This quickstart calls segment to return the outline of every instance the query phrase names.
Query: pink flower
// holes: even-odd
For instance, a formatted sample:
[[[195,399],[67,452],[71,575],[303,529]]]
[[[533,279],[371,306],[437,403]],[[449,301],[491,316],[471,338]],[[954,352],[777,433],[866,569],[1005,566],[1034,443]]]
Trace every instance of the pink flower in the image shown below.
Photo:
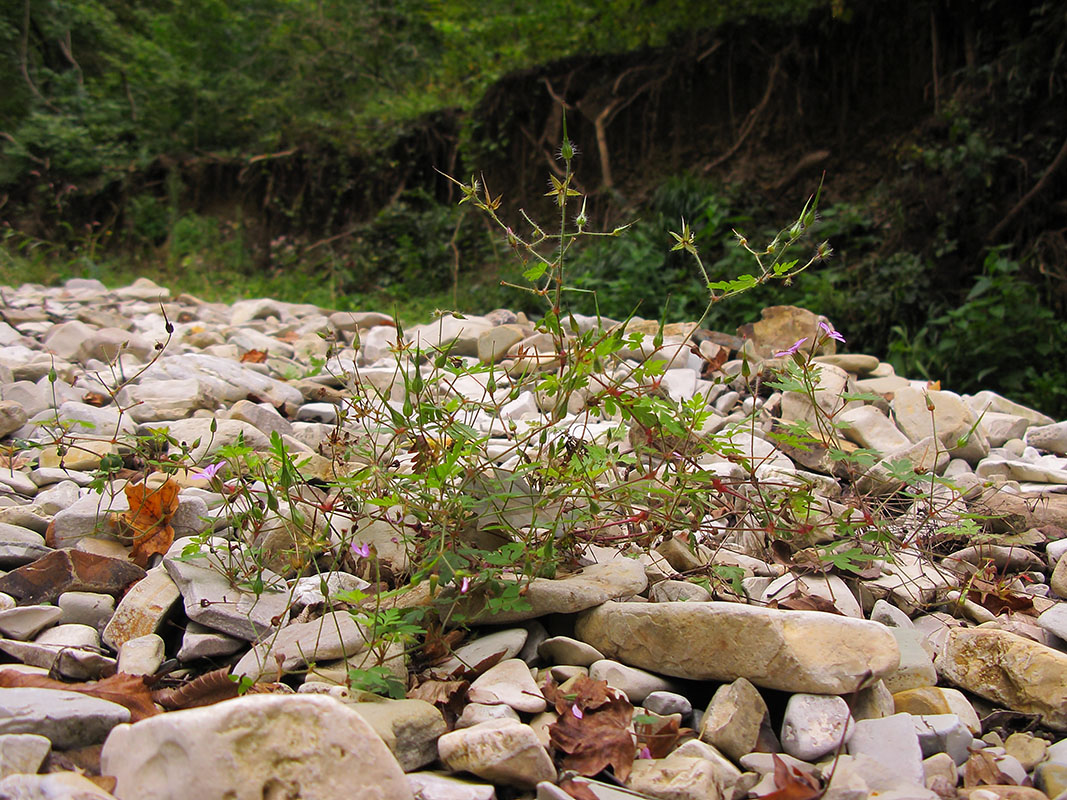
[[[580,708],[576,705],[572,705],[571,710],[574,717],[578,719],[583,719],[584,715]]]
[[[774,357],[778,358],[795,355],[803,344],[807,341],[807,336],[798,340],[791,346],[785,350],[774,353]]]
[[[838,331],[834,330],[832,326],[824,322],[820,321],[818,324],[824,335],[841,343],[845,343],[845,338]]]
[[[646,746],[642,747],[638,754],[638,759],[652,759],[652,755],[650,749]]]
[[[363,543],[359,544],[353,543],[351,546],[351,550],[360,557],[367,558],[370,554],[370,548],[368,543]]]
[[[192,478],[202,480],[213,480],[225,465],[225,461],[220,461],[206,467],[200,472],[193,475]]]
[[[464,594],[469,591],[470,585],[470,577],[463,577],[461,582],[460,589],[460,594]]]

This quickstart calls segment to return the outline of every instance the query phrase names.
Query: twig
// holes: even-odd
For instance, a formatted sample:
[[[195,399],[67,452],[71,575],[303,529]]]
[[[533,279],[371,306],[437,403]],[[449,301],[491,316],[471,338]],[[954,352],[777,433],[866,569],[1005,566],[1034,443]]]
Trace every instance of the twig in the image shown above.
[[[1056,157],[1032,189],[1023,196],[1008,213],[992,230],[986,240],[990,242],[995,241],[1010,223],[1034,198],[1046,188],[1050,179],[1063,165],[1067,158],[1067,139],[1065,139]]]

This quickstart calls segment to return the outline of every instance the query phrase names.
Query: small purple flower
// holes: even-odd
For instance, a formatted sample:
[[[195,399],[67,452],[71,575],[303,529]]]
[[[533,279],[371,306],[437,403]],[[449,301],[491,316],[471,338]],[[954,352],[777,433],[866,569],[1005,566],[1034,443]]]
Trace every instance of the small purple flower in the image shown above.
[[[807,336],[796,341],[795,343],[785,350],[774,353],[774,357],[778,358],[795,355],[803,344],[807,341]]]
[[[580,708],[576,705],[573,705],[571,709],[574,717],[577,719],[583,719],[584,715]]]
[[[200,472],[193,475],[192,478],[202,480],[213,480],[226,464],[223,460],[207,466]]]
[[[846,341],[842,334],[832,328],[833,327],[824,322],[820,321],[818,324],[824,335],[830,338],[843,343]]]
[[[638,754],[638,759],[652,759],[652,755],[649,747],[645,746],[646,747],[642,747]]]
[[[463,594],[467,593],[470,587],[470,577],[463,577],[461,582],[460,589],[460,593]]]
[[[366,558],[370,556],[370,547],[368,543],[363,543],[359,544],[353,543],[351,546],[351,551],[361,557]]]

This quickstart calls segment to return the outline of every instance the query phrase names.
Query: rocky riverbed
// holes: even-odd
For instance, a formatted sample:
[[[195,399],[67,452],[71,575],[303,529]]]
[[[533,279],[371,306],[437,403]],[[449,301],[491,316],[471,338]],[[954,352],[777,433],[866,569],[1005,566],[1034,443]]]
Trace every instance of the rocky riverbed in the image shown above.
[[[836,353],[833,325],[803,309],[775,307],[735,335],[631,320],[610,369],[571,393],[550,392],[537,380],[560,366],[557,343],[519,313],[441,319],[400,332],[388,314],[331,311],[269,299],[209,304],[143,280],[113,291],[92,280],[2,289],[0,317],[0,798],[368,798],[451,800],[588,798],[916,800],[1058,798],[1067,788],[1067,477],[1067,425],[988,391],[969,397],[899,375],[872,356]],[[407,517],[394,490],[402,477],[450,463],[458,428],[443,427],[439,438],[409,431],[428,386],[484,450],[484,473],[512,488],[480,497],[479,516],[499,523],[465,532],[482,553],[506,546],[501,519],[535,537],[542,514],[567,522],[575,508],[540,504],[545,442],[556,436],[571,459],[603,447],[630,465],[623,477],[598,476],[596,486],[629,486],[647,473],[667,496],[686,463],[713,494],[687,528],[653,528],[654,509],[564,532],[577,556],[538,578],[499,569],[492,585],[516,588],[507,604],[485,596],[486,578],[440,563],[417,584],[405,583],[433,527]],[[618,376],[657,359],[653,392],[666,401],[700,405],[699,454],[689,454],[690,437],[624,421],[605,400],[621,389],[647,390]],[[797,353],[818,345],[813,392],[773,384]],[[418,631],[383,637],[368,624],[420,608],[437,609]],[[572,317],[572,331],[611,330],[614,322]],[[815,446],[787,435],[799,421],[815,432]],[[442,596],[467,624],[455,629],[440,612]],[[366,692],[368,675],[391,687],[393,698]],[[795,521],[786,537],[764,512]],[[265,462],[279,470],[271,482],[254,478]]]

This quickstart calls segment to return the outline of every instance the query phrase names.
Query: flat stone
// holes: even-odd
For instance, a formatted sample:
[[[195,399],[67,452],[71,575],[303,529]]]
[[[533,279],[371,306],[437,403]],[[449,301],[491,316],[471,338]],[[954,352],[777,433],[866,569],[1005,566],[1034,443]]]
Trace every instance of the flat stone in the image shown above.
[[[510,720],[492,720],[445,734],[437,741],[441,761],[453,772],[468,772],[491,782],[530,790],[542,781],[556,781],[556,770],[547,752],[530,726]]]
[[[798,693],[792,695],[787,702],[780,737],[783,750],[790,755],[806,761],[814,761],[825,755],[833,752],[850,738],[853,728],[848,703],[839,696]]]
[[[126,641],[151,634],[159,633],[181,596],[178,588],[163,565],[158,565],[146,573],[145,577],[133,585],[123,597],[103,630],[102,639],[109,647],[118,650]]]
[[[1015,415],[1025,418],[1035,426],[1052,425],[1055,421],[1051,417],[1010,400],[994,392],[987,390],[983,390],[972,396],[968,395],[963,396],[964,401],[979,415],[988,409],[994,412]]]
[[[10,775],[20,773],[37,773],[51,749],[51,743],[48,738],[40,735],[28,734],[6,734],[0,735],[0,779],[5,778]]]
[[[45,545],[45,538],[34,530],[4,523],[0,523],[0,569],[10,570],[14,567],[27,564],[51,553],[52,548]]]
[[[123,388],[119,395],[119,402],[125,407],[129,407],[130,418],[139,423],[184,419],[200,409],[215,410],[220,403],[208,386],[195,378],[172,380],[149,380]]]
[[[460,670],[470,670],[487,661],[495,658],[497,662],[513,658],[520,653],[528,637],[528,631],[523,628],[509,628],[481,636],[457,648],[452,657],[441,664],[432,668],[431,673],[436,677],[446,677]]]
[[[304,623],[292,623],[282,628],[275,634],[271,634],[249,651],[232,670],[233,675],[250,678],[256,682],[265,679],[278,680],[279,673],[289,673],[299,671],[310,663],[340,659],[363,651],[369,648],[368,634],[360,628],[349,612],[330,612],[317,619]]]
[[[924,640],[921,634],[913,629],[905,628],[889,628],[896,640],[900,654],[900,662],[897,670],[883,678],[886,686],[893,693],[925,686],[934,686],[937,681],[937,674],[931,657],[924,646]]]
[[[521,722],[521,718],[517,711],[507,705],[499,704],[489,704],[477,702],[468,702],[452,728],[456,729],[473,726],[489,720],[510,719]]]
[[[793,692],[846,694],[895,670],[900,660],[895,640],[884,626],[872,622],[817,612],[776,610],[723,602],[704,603],[608,603],[581,615],[576,624],[576,636],[613,659],[661,674],[698,680],[730,681],[743,676],[759,686]],[[826,659],[827,652],[836,654],[832,662]]]
[[[895,712],[922,715],[954,714],[961,719],[975,737],[981,734],[981,724],[977,713],[965,695],[957,689],[947,687],[926,686],[907,690],[893,694]]]
[[[469,701],[488,704],[505,704],[519,712],[536,713],[546,710],[546,703],[544,696],[533,680],[529,668],[521,659],[507,659],[490,668],[476,679],[469,687],[467,695]]]
[[[187,662],[201,658],[222,657],[234,654],[246,646],[245,641],[206,627],[190,620],[187,625],[182,639],[182,643],[176,657],[180,662]]]
[[[571,665],[587,667],[604,657],[599,651],[587,644],[567,636],[559,636],[546,639],[537,648],[537,654],[549,664],[564,665]]]
[[[621,689],[633,705],[641,705],[650,694],[657,691],[669,691],[675,688],[674,684],[658,675],[608,659],[601,659],[589,665],[589,678],[605,681],[611,688]]]
[[[1039,714],[1044,724],[1056,730],[1067,731],[1067,685],[1063,680],[1067,664],[1067,654],[1010,633],[995,629],[969,629],[957,628],[950,631],[942,651],[935,663],[940,674],[961,688],[1016,711]]]
[[[101,771],[116,778],[115,796],[123,800],[152,797],[158,800],[183,800],[190,797],[226,797],[235,800],[261,800],[265,797],[350,798],[354,800],[413,800],[402,769],[376,732],[353,708],[328,697],[308,695],[251,695],[204,707],[172,712],[115,729],[108,738],[101,754]]]
[[[882,411],[872,405],[863,405],[843,410],[838,418],[841,423],[848,423],[841,431],[847,439],[863,447],[884,455],[909,445],[910,441]]]
[[[144,577],[145,571],[132,563],[69,549],[62,549],[54,551],[31,563],[18,568],[0,577],[0,591],[20,599],[25,603],[53,602],[65,591],[87,591],[118,594],[128,586]]]
[[[181,593],[186,612],[190,619],[208,627],[248,641],[254,641],[271,631],[288,617],[288,592],[278,589],[286,587],[281,577],[265,569],[260,574],[265,590],[259,594],[235,587],[226,576],[226,567],[215,553],[188,563],[177,558],[183,542],[179,539],[164,558],[163,565]]]
[[[662,716],[674,714],[679,714],[684,718],[691,716],[693,709],[691,703],[685,696],[676,692],[659,690],[652,692],[645,697],[641,704],[649,711]]]
[[[647,588],[648,580],[643,566],[633,559],[617,559],[609,562],[590,565],[578,572],[558,579],[536,578],[527,584],[523,598],[530,605],[529,609],[491,613],[473,606],[468,613],[471,619],[483,624],[488,623],[501,624],[531,619],[553,613],[572,614],[601,604],[613,599],[630,597],[641,593]]]
[[[31,733],[46,737],[56,749],[68,749],[101,743],[115,726],[129,721],[131,712],[123,706],[81,693],[54,689],[32,688],[0,688],[0,734]]]
[[[58,623],[63,614],[62,610],[54,606],[23,606],[6,610],[0,611],[0,632],[6,637],[23,641],[30,640],[42,630]]]

